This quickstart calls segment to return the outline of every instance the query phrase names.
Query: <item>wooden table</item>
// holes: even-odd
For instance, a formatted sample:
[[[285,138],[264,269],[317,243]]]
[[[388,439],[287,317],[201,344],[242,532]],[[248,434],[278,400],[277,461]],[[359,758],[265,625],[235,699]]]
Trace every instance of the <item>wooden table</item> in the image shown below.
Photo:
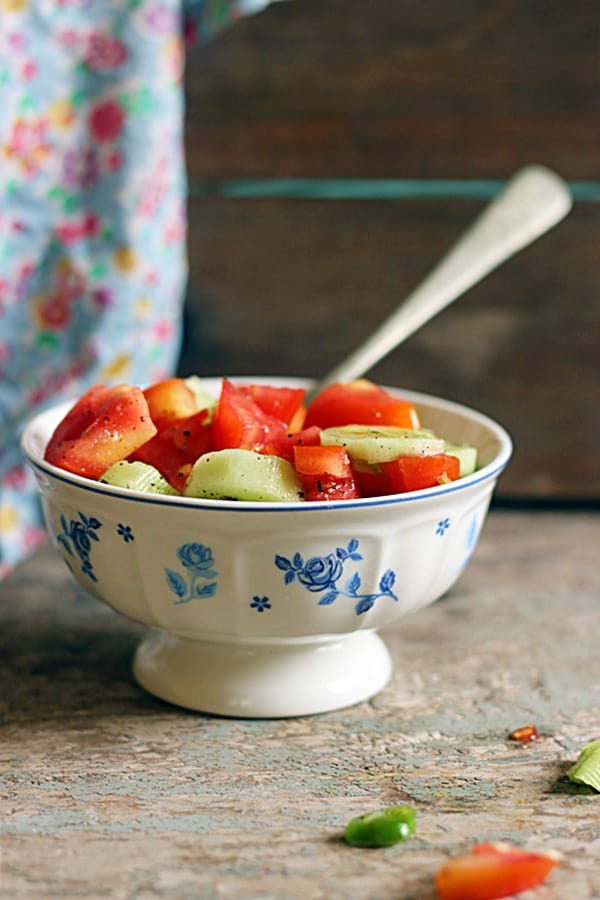
[[[233,720],[194,714],[161,703],[139,689],[130,678],[130,656],[142,630],[76,589],[61,559],[46,548],[16,570],[0,587],[2,842],[2,898],[276,898],[433,900],[432,878],[443,860],[482,839],[508,840],[530,847],[559,849],[565,856],[535,900],[589,900],[600,896],[600,798],[593,790],[566,782],[564,772],[586,742],[599,737],[598,624],[600,517],[587,513],[509,512],[493,508],[471,564],[448,596],[385,634],[396,665],[391,682],[373,701],[322,716],[283,720]],[[385,851],[348,848],[340,838],[349,817],[397,802],[413,804],[418,812],[417,836]],[[507,738],[512,729],[534,723],[542,735],[537,742],[520,746]]]

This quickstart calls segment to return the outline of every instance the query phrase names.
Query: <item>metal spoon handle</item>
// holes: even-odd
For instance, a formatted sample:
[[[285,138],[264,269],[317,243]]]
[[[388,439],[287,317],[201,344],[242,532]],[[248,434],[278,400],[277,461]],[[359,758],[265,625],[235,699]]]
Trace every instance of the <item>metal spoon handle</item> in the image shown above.
[[[426,278],[362,345],[324,377],[310,393],[314,396],[328,384],[349,381],[363,375],[399,344],[498,266],[539,237],[565,217],[572,205],[572,199],[566,183],[553,172],[541,166],[531,166],[523,169],[510,179],[499,195],[490,203]]]

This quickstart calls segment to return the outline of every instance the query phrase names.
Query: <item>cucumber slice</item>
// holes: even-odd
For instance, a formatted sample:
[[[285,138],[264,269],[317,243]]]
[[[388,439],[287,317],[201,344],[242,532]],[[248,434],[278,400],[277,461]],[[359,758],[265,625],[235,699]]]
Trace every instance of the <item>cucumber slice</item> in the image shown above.
[[[203,455],[195,463],[188,477],[184,490],[184,496],[201,498],[226,499],[268,502],[290,502],[302,500],[303,492],[302,482],[291,463],[277,456],[259,454],[248,450],[235,448],[211,452]]]
[[[202,379],[196,375],[191,375],[184,379],[188,388],[193,392],[198,410],[207,409],[214,411],[218,401],[204,389]]]
[[[477,448],[469,445],[458,445],[445,441],[445,453],[457,457],[460,464],[460,478],[472,473],[477,469],[477,457],[478,453]]]
[[[573,782],[588,785],[600,793],[600,739],[591,742],[584,746],[578,758],[574,764],[568,768],[566,773],[568,778]]]
[[[350,456],[372,464],[391,461],[401,456],[422,456],[445,453],[445,441],[433,435],[431,431],[384,426],[347,425],[325,429],[321,432],[320,439],[322,445],[339,445],[344,447]]]
[[[155,467],[140,461],[129,462],[125,461],[120,461],[113,464],[102,476],[100,482],[118,487],[150,493],[173,495],[178,495],[178,491],[169,484]]]

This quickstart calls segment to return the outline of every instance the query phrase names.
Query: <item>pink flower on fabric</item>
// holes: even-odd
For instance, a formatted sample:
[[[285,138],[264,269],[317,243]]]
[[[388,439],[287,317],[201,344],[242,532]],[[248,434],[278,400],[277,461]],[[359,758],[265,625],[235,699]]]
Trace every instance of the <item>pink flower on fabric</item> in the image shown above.
[[[163,2],[158,2],[151,6],[146,13],[146,21],[153,29],[162,34],[172,33],[177,31],[178,27],[178,16],[175,10]]]
[[[99,230],[99,219],[96,215],[88,213],[82,218],[62,223],[57,226],[57,233],[61,240],[66,244],[70,244],[87,237],[95,237]]]
[[[30,526],[25,529],[23,537],[23,544],[26,550],[30,552],[43,545],[46,541],[46,533],[43,529]]]
[[[41,324],[51,330],[63,330],[71,320],[71,311],[69,301],[63,295],[57,294],[52,294],[45,297],[40,304],[38,310],[38,314]]]
[[[95,106],[92,111],[90,119],[91,129],[94,136],[100,141],[112,141],[119,137],[122,131],[125,120],[125,115],[123,109],[117,101],[113,100],[107,100]]]
[[[19,50],[24,48],[25,44],[25,39],[23,34],[19,32],[12,32],[7,35],[7,40],[8,46],[15,50]]]
[[[167,340],[173,336],[175,330],[173,322],[165,318],[158,320],[154,325],[153,329],[152,329],[155,340],[160,344],[162,341]]]
[[[112,306],[113,302],[113,297],[111,291],[105,287],[100,287],[93,291],[92,298],[94,305],[101,309],[106,309]]]
[[[99,174],[99,169],[97,152],[95,148],[87,148],[83,149],[74,149],[66,152],[63,159],[63,181],[66,186],[71,188],[88,187],[92,185],[98,180]]]
[[[7,486],[16,489],[22,488],[27,482],[27,473],[25,468],[21,465],[12,468],[6,473],[5,482]]]
[[[126,60],[127,56],[127,48],[119,39],[107,34],[96,32],[89,37],[87,51],[85,58],[85,62],[89,68],[95,71],[108,71],[116,68]]]
[[[30,58],[23,63],[22,68],[22,76],[24,80],[32,80],[36,75],[38,70],[35,61]]]
[[[46,136],[47,128],[47,122],[41,118],[29,120],[21,118],[15,121],[8,142],[5,146],[4,151],[7,156],[16,160],[27,174],[33,174],[37,172],[48,156],[50,149]]]
[[[113,172],[118,171],[122,167],[123,161],[123,157],[119,152],[115,150],[110,152],[106,157],[105,162],[105,166],[107,170]]]
[[[74,47],[78,44],[78,36],[76,31],[72,29],[68,29],[59,33],[58,36],[59,43],[65,48]]]

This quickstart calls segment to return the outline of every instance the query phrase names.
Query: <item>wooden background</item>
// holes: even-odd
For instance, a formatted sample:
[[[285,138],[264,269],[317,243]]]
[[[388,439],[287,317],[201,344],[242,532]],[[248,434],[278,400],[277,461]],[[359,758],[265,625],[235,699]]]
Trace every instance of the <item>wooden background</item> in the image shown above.
[[[190,279],[182,373],[322,375],[371,332],[428,271],[483,207],[486,190],[532,161],[552,167],[573,185],[576,202],[567,220],[508,263],[421,330],[370,373],[374,380],[449,397],[476,407],[502,422],[514,436],[515,456],[498,484],[498,500],[595,503],[600,499],[600,307],[598,269],[599,217],[598,20],[596,5],[585,0],[551,4],[542,1],[391,3],[387,0],[293,0],[238,23],[209,46],[189,55],[187,71],[187,153],[190,182]],[[223,197],[231,179],[275,179],[273,191],[287,178],[404,179],[416,195],[392,199],[315,199],[290,196]]]

